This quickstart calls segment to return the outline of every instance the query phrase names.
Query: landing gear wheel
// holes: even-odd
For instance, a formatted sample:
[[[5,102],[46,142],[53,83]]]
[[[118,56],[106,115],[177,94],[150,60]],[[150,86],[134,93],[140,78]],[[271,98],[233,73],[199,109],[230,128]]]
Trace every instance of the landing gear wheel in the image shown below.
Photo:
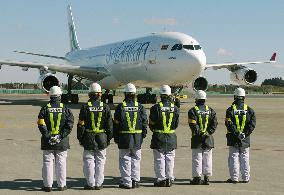
[[[113,97],[114,95],[109,93],[109,90],[106,90],[106,91],[104,94],[103,93],[101,98],[102,102],[109,104],[113,104]]]
[[[78,104],[79,100],[79,98],[78,94],[62,94],[61,98],[61,102],[67,104],[69,103],[74,104]]]
[[[157,98],[156,94],[153,94],[146,93],[142,94],[138,94],[137,97],[137,101],[142,104],[147,104],[151,103],[154,104],[157,102]]]
[[[72,85],[73,75],[68,75],[67,93],[68,94],[62,94],[61,97],[61,102],[67,104],[69,103],[74,104],[78,104],[79,100],[79,98],[78,94],[72,94]]]

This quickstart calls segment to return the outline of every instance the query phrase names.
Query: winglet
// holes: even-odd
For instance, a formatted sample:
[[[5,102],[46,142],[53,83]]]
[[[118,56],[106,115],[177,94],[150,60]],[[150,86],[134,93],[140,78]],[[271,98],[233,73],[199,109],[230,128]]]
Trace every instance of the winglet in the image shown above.
[[[276,61],[276,53],[272,53],[274,54],[271,56],[270,61]]]

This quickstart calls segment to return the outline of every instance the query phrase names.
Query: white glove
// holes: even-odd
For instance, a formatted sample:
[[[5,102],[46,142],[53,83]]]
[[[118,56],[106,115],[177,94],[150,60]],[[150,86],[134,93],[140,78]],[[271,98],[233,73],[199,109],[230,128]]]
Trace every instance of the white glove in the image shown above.
[[[49,140],[49,144],[51,145],[55,145],[61,142],[61,136],[59,135],[54,135],[56,136],[52,136]]]
[[[238,137],[240,140],[244,140],[245,138],[246,137],[244,133],[240,133],[238,136]]]

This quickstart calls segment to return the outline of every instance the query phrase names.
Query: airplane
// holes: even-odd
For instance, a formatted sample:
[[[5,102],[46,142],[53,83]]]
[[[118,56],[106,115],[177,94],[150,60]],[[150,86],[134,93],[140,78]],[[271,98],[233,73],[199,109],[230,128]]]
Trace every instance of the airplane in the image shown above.
[[[72,80],[83,83],[98,82],[106,91],[110,90],[114,90],[130,82],[139,87],[146,88],[146,93],[137,95],[137,100],[142,103],[155,103],[157,100],[156,94],[151,94],[151,89],[166,84],[170,85],[175,91],[179,91],[191,82],[194,90],[206,90],[208,85],[207,79],[200,75],[204,70],[209,68],[218,69],[227,68],[231,73],[231,80],[241,85],[252,85],[257,79],[257,72],[254,70],[245,66],[249,64],[272,63],[276,62],[276,53],[273,54],[269,61],[234,62],[230,63],[214,64],[210,64],[206,62],[206,56],[202,48],[196,39],[186,34],[178,32],[169,32],[153,33],[147,36],[86,49],[81,49],[77,37],[72,13],[70,4],[67,9],[70,45],[70,50],[64,57],[27,52],[15,51],[15,52],[45,57],[53,58],[64,61],[64,63],[41,63],[5,60],[0,61],[0,70],[2,65],[17,66],[22,67],[22,70],[26,71],[30,68],[38,68],[40,75],[38,84],[44,91],[48,92],[51,87],[56,85],[60,86],[60,81],[56,76],[56,72],[61,72],[67,74],[68,78],[68,93],[62,95],[62,102],[78,103],[79,99],[78,94],[72,94]],[[106,93],[105,98],[112,102],[112,94]]]

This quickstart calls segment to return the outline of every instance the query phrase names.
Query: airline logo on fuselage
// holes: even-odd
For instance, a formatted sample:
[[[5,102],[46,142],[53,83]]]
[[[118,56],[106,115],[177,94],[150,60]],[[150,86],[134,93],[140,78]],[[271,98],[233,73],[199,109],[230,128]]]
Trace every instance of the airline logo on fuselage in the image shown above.
[[[107,54],[106,62],[107,64],[114,63],[136,62],[141,60],[145,60],[147,51],[149,47],[150,43],[151,42],[142,42],[136,41],[131,43],[127,42],[124,42],[118,46],[110,49],[109,52],[109,54]]]

